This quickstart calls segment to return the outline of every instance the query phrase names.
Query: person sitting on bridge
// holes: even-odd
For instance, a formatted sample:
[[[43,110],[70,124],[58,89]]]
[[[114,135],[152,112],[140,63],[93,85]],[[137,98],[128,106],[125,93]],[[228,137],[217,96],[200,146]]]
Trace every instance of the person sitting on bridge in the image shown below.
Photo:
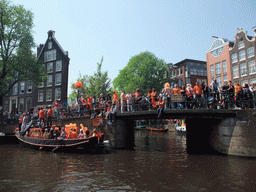
[[[154,110],[158,109],[157,108],[157,99],[158,101],[157,96],[157,92],[155,88],[152,89],[151,98],[151,103],[153,107]]]
[[[114,118],[115,120],[115,116],[117,112],[117,109],[115,105],[117,104],[113,103],[111,107],[111,111],[109,113],[108,118],[111,122]]]

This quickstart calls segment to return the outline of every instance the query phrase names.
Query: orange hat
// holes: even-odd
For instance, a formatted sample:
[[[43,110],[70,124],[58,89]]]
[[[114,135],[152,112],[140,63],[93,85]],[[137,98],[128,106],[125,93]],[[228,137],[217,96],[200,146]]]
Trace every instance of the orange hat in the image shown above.
[[[56,126],[54,125],[50,126],[53,128]]]
[[[136,91],[140,91],[139,87],[138,89],[137,87]]]
[[[117,90],[113,90],[114,94],[116,91]]]

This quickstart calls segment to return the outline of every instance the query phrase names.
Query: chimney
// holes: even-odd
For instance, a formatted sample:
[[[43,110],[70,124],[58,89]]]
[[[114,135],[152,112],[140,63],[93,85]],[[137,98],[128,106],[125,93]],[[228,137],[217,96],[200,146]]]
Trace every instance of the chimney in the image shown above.
[[[254,32],[254,33],[256,37],[256,26],[252,28]]]
[[[37,48],[37,57],[38,57],[41,51],[44,46],[44,44],[40,44]]]
[[[50,39],[55,37],[55,31],[51,30],[49,30],[48,33],[48,38]]]

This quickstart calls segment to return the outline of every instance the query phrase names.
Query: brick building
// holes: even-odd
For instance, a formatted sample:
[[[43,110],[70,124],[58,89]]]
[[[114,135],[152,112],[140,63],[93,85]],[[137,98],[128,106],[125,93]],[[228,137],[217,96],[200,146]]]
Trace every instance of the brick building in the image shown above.
[[[184,86],[188,83],[192,84],[192,86],[195,86],[196,82],[199,82],[199,84],[202,84],[202,82],[207,83],[207,69],[206,62],[204,61],[188,59],[185,59],[175,64],[169,63],[167,65],[169,69],[170,78],[171,82],[171,86],[175,86],[173,85],[178,83],[179,87]]]
[[[230,58],[230,54],[229,51],[230,47],[234,45],[234,43],[225,39],[221,38],[216,38],[218,39],[214,40],[209,50],[206,55],[207,61],[207,70],[208,86],[212,83],[215,78],[220,86],[224,85],[224,83],[232,79],[231,72]]]
[[[240,82],[241,85],[244,85],[245,83],[252,84],[250,83],[256,84],[256,72],[255,59],[256,37],[256,27],[254,27],[253,30],[255,34],[254,37],[250,36],[248,36],[246,30],[245,32],[242,28],[238,28],[237,34],[235,35],[235,39],[234,44],[229,50],[230,54],[231,70],[232,68],[231,73],[233,82]]]
[[[55,100],[59,100],[61,104],[66,103],[67,99],[68,80],[69,62],[68,52],[64,51],[58,42],[55,37],[55,31],[48,31],[48,36],[45,44],[40,44],[37,50],[37,56],[40,61],[46,66],[47,74],[47,81],[42,83],[39,87],[34,86],[31,81],[24,81],[16,83],[13,87],[11,91],[8,95],[4,97],[4,111],[10,112],[16,109],[20,112],[29,111],[30,107],[41,106],[46,107],[47,105],[52,104]]]

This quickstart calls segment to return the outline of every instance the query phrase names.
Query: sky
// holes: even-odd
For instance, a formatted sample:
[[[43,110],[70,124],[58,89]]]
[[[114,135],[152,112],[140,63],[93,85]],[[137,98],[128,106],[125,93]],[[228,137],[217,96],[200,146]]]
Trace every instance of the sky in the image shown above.
[[[70,59],[69,74],[69,92],[71,83],[75,83],[79,74],[92,76],[97,68],[97,63],[100,63],[102,57],[104,58],[102,67],[102,71],[108,71],[108,75],[111,80],[114,80],[122,69],[126,66],[131,58],[139,53],[147,51],[151,52],[167,63],[176,63],[185,59],[192,59],[206,61],[206,54],[215,39],[212,36],[222,37],[233,41],[238,27],[243,28],[250,36],[254,36],[252,29],[256,24],[256,0],[159,0],[48,0],[11,0],[12,4],[24,5],[26,9],[31,10],[34,14],[34,38],[37,45],[46,43],[47,37],[47,33],[50,29],[55,31],[55,37],[64,50],[68,51]]]

